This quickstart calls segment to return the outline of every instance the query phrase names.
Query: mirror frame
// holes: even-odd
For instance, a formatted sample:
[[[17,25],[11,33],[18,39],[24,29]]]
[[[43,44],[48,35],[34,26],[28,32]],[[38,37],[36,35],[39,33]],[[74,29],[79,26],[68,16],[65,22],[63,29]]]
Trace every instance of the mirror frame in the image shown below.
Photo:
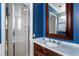
[[[66,3],[66,35],[62,34],[50,34],[49,31],[49,26],[48,28],[49,24],[48,25],[49,21],[48,23],[49,19],[49,14],[48,7],[48,3],[46,3],[46,37],[50,37],[63,39],[68,40],[73,40],[73,3]]]

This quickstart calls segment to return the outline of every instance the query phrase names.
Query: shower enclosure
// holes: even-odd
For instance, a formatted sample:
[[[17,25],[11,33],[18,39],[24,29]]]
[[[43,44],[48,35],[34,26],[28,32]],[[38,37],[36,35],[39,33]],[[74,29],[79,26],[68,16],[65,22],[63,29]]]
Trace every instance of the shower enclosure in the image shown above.
[[[7,3],[8,9],[8,13],[7,24],[8,34],[7,32],[8,36],[8,40],[7,43],[8,41],[7,47],[8,55],[11,56],[28,56],[30,51],[29,52],[30,48],[30,46],[29,42],[30,44],[29,37],[30,33],[29,35],[30,29],[30,4],[29,3],[23,4],[25,3],[9,3],[8,5]]]

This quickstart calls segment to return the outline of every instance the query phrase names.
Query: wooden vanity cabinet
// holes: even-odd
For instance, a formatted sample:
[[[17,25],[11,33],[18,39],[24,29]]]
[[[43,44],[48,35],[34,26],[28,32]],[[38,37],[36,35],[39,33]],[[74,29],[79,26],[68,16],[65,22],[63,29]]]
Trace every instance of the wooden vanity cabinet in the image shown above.
[[[45,48],[35,43],[34,44],[34,56],[45,56],[46,55],[46,51]]]
[[[35,43],[34,44],[34,56],[63,56],[55,52],[43,47]]]
[[[47,53],[47,56],[63,56],[55,52],[48,49],[46,49]]]

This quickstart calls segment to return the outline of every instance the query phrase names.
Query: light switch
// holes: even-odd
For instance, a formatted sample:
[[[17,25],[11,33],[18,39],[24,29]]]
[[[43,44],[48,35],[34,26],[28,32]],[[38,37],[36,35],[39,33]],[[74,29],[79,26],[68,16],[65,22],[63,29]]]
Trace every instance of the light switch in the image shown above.
[[[33,37],[35,37],[35,34],[33,34]]]

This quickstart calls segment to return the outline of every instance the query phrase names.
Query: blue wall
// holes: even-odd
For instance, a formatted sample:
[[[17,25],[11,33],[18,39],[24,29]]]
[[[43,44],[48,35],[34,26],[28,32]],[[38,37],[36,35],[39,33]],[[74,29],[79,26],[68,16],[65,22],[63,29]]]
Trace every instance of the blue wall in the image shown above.
[[[43,37],[46,37],[46,4],[44,2],[43,7]]]
[[[34,3],[33,6],[33,34],[35,34],[35,37],[43,37],[43,3]]]
[[[79,3],[74,3],[74,13],[72,14],[74,14],[73,18],[74,16],[74,21],[73,26],[74,24],[74,30],[73,28],[74,32],[74,35],[73,33],[74,37],[74,41],[75,43],[79,43]]]
[[[0,45],[1,43],[1,2],[0,4]]]

